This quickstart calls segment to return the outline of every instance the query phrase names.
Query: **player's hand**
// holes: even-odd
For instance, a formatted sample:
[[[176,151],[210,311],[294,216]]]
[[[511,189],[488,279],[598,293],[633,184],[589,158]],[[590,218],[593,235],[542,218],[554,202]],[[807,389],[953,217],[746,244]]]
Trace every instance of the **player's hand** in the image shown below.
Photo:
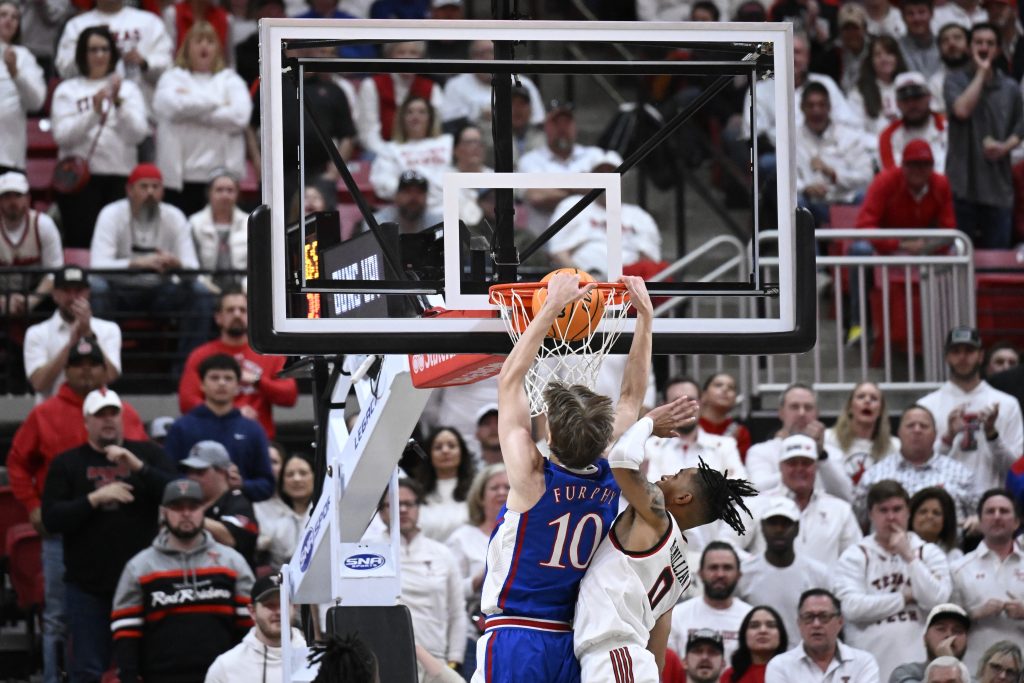
[[[649,320],[653,318],[654,311],[652,303],[644,281],[641,277],[635,276],[622,276],[619,281],[625,285],[630,297],[631,304],[636,311],[639,317],[644,317]]]
[[[121,481],[116,481],[105,485],[87,495],[87,497],[90,503],[94,508],[111,503],[131,503],[134,499],[131,485]]]
[[[567,305],[582,298],[596,287],[596,283],[589,283],[580,287],[579,275],[562,272],[555,274],[547,284],[547,296],[544,307],[552,307],[556,311],[560,311]]]
[[[653,435],[660,437],[669,437],[674,435],[676,429],[696,421],[699,415],[699,405],[696,400],[683,396],[670,403],[661,405],[648,412],[645,417],[651,418],[653,422]]]
[[[133,472],[137,472],[142,469],[143,463],[137,456],[122,446],[116,445],[110,445],[105,448],[105,453],[108,460],[115,465],[124,464]]]

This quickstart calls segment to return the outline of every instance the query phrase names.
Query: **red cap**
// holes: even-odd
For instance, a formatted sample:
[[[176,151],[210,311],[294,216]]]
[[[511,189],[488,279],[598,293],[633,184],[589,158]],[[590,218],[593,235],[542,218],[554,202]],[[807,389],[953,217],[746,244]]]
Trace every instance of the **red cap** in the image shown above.
[[[905,145],[902,158],[903,163],[916,162],[921,162],[934,163],[934,158],[930,147],[928,143],[921,139],[914,139]]]
[[[159,169],[155,164],[147,163],[143,163],[137,165],[133,170],[128,179],[128,184],[133,184],[138,181],[144,179],[154,179],[162,182],[162,175]]]

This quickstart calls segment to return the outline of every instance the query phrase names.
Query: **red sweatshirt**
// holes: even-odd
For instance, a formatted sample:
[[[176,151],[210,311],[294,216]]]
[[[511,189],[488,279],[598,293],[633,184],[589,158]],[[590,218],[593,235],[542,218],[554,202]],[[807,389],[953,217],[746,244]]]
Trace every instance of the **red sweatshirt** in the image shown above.
[[[275,377],[285,365],[285,357],[262,355],[253,351],[247,343],[235,346],[223,343],[219,338],[198,347],[189,355],[179,383],[179,408],[183,415],[204,402],[198,370],[200,364],[205,358],[217,354],[225,354],[236,358],[244,373],[248,370],[261,376],[256,384],[242,383],[234,405],[239,408],[250,406],[257,412],[257,418],[269,439],[273,439],[276,432],[272,414],[272,405],[292,406],[296,403],[298,394],[297,384],[294,379],[280,379]]]
[[[951,191],[947,177],[938,173],[932,173],[927,192],[920,198],[915,198],[908,188],[901,168],[892,168],[879,173],[869,187],[857,219],[857,228],[956,228]],[[899,239],[871,240],[878,254],[891,254],[898,249]]]
[[[7,465],[10,483],[13,493],[29,513],[39,507],[50,463],[61,453],[85,444],[88,439],[83,416],[84,397],[79,396],[63,383],[55,395],[33,408],[14,436],[7,460]],[[139,416],[133,407],[122,399],[123,409],[124,440],[147,441],[149,437]]]

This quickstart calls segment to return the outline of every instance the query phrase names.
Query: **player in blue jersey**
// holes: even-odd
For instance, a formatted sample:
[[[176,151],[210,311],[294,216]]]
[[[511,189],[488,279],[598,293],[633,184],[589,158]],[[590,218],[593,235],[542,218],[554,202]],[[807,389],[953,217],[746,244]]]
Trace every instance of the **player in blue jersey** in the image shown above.
[[[579,683],[581,670],[573,652],[572,621],[580,582],[595,552],[618,512],[619,489],[603,455],[610,443],[637,421],[646,389],[650,363],[653,307],[641,277],[622,278],[637,314],[636,326],[625,370],[618,404],[614,408],[610,399],[581,386],[552,383],[545,388],[550,458],[545,460],[534,443],[524,378],[551,326],[564,307],[586,295],[595,285],[580,286],[578,275],[558,273],[548,283],[546,300],[507,358],[499,376],[499,439],[510,485],[507,502],[489,543],[481,606],[486,618],[484,635],[479,639],[474,683]]]

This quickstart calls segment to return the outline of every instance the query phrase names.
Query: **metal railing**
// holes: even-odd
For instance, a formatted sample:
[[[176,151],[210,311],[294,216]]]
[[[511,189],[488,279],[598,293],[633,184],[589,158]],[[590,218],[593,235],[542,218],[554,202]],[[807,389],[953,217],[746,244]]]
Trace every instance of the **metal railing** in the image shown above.
[[[886,394],[893,409],[938,387],[945,379],[942,339],[951,326],[976,323],[976,310],[973,250],[969,238],[962,232],[945,229],[824,229],[815,231],[822,255],[817,258],[821,274],[828,277],[831,294],[798,292],[798,296],[819,295],[818,341],[813,350],[805,354],[784,356],[698,356],[686,358],[688,373],[700,381],[712,372],[725,371],[736,375],[741,415],[776,412],[772,397],[797,380],[815,386],[823,414],[837,412],[849,391],[862,380],[875,381]],[[860,256],[829,253],[829,246],[852,240],[916,239],[952,244],[947,253],[916,256],[907,254]],[[777,315],[777,301],[747,299],[731,303],[718,296],[691,300],[691,313],[729,310],[729,305],[742,307],[744,316]],[[764,231],[759,235],[762,256],[759,261],[765,281],[777,281],[778,257],[764,255],[777,239],[777,231]],[[713,281],[719,274],[730,280],[750,262],[744,257],[733,256],[707,274],[705,281]],[[851,321],[847,314],[853,281],[861,302],[859,319]],[[865,331],[860,341],[848,346],[846,337],[848,326],[857,322]],[[708,249],[673,264],[672,269],[682,269],[707,253]],[[675,357],[669,362],[674,374],[680,372],[685,359]],[[668,305],[662,305],[658,314],[668,313]]]

